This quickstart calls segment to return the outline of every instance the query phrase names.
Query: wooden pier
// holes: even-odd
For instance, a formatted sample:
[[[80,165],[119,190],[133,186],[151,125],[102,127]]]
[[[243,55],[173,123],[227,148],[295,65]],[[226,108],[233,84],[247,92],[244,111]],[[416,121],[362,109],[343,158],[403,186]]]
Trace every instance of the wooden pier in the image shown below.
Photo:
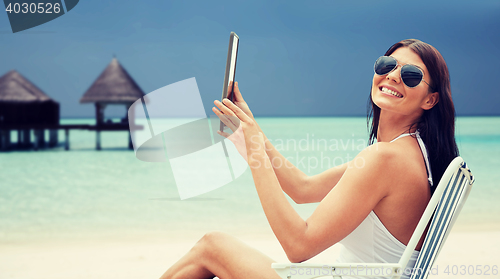
[[[129,131],[128,149],[133,149],[132,141],[128,124],[114,123],[103,125],[71,124],[49,125],[26,125],[6,126],[0,125],[0,151],[27,149],[31,149],[38,150],[42,148],[52,148],[59,145],[59,140],[58,138],[59,130],[64,130],[64,146],[65,150],[70,150],[70,130],[88,130],[96,132],[96,150],[101,150],[101,132],[112,131]],[[13,143],[11,140],[11,132],[16,130],[18,134],[17,143]],[[144,126],[136,125],[133,130],[142,130]],[[46,142],[45,131],[49,131],[49,138]],[[33,140],[31,140],[31,135],[33,135]]]

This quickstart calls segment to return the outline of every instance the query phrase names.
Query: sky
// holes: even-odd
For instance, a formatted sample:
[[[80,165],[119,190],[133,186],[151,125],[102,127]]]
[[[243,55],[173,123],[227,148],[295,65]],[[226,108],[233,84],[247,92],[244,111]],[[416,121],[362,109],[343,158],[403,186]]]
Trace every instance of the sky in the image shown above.
[[[60,103],[62,117],[93,117],[95,112],[93,105],[79,103],[79,99],[115,56],[145,93],[195,76],[207,115],[212,115],[213,100],[221,97],[230,31],[236,32],[241,38],[236,75],[242,94],[256,116],[366,116],[367,101],[373,76],[373,62],[393,44],[406,38],[416,38],[435,46],[446,60],[450,70],[452,91],[457,115],[500,115],[500,89],[494,80],[500,80],[500,0],[468,1],[388,1],[178,1],[80,0],[79,4],[67,14],[45,24],[17,33],[12,33],[6,12],[0,12],[0,76],[15,69]],[[106,116],[125,115],[124,107],[112,107],[106,110]]]

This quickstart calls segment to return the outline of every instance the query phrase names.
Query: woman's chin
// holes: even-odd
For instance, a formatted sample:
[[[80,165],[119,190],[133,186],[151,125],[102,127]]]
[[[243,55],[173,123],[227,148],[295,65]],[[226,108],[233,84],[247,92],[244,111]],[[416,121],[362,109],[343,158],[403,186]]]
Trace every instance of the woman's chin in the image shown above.
[[[393,110],[395,109],[395,105],[390,99],[381,97],[375,97],[377,98],[373,98],[373,103],[377,106],[382,110]]]

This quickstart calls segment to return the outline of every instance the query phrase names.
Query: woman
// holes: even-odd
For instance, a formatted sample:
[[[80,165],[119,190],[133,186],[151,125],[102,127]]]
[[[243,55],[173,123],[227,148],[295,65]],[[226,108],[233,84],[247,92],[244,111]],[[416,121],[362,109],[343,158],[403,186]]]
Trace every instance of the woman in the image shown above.
[[[359,153],[353,161],[362,160],[363,164],[347,163],[313,176],[307,176],[284,158],[265,137],[235,84],[235,103],[225,99],[222,103],[216,100],[213,111],[234,131],[233,135],[220,133],[233,141],[249,164],[262,206],[272,229],[291,262],[302,262],[318,254],[337,242],[344,243],[339,262],[397,262],[410,238],[432,194],[434,188],[447,166],[458,153],[454,137],[454,109],[451,97],[448,69],[443,58],[435,48],[423,42],[411,39],[402,41],[392,46],[375,64],[375,72],[370,96],[371,108],[370,146]],[[253,249],[231,236],[220,232],[213,232],[207,234],[182,258],[165,273],[161,278],[244,278],[279,278],[271,268],[273,260]],[[283,191],[298,203],[320,202],[313,214],[305,222],[288,202]],[[407,267],[413,267],[423,241],[423,237],[417,246]],[[275,166],[270,163],[277,158],[286,164]],[[239,128],[235,123],[234,118],[239,119]]]

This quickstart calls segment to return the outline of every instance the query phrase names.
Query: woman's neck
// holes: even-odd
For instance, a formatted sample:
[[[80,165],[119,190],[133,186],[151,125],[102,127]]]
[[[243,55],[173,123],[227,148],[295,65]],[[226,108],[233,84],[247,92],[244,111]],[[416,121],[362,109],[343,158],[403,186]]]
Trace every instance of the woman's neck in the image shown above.
[[[417,123],[420,116],[416,117],[412,117],[407,115],[403,115],[387,112],[382,110],[380,113],[379,123],[377,133],[377,142],[389,142],[400,135],[406,132],[414,133],[417,127],[412,127],[412,124]]]

